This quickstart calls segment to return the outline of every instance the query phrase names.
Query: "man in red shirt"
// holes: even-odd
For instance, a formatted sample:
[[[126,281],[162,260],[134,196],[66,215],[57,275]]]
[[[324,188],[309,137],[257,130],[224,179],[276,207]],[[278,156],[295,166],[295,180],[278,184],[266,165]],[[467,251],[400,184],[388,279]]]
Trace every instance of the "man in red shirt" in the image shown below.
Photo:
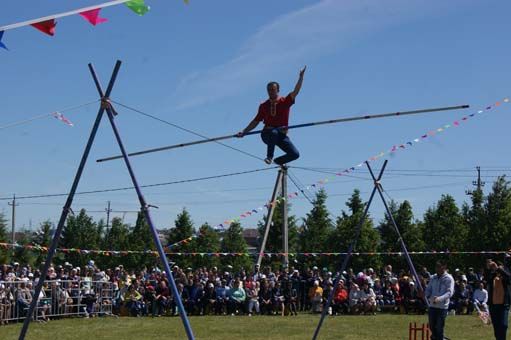
[[[259,105],[258,115],[250,122],[246,128],[236,135],[240,138],[255,128],[262,121],[265,126],[261,133],[261,137],[263,141],[267,146],[267,156],[265,160],[267,164],[275,163],[279,165],[283,165],[299,158],[299,153],[287,135],[288,130],[290,107],[294,104],[296,96],[299,94],[301,88],[306,66],[299,72],[299,78],[295,86],[294,90],[285,97],[279,96],[280,85],[276,82],[271,82],[267,84],[267,91],[270,98]],[[278,146],[285,154],[273,160],[275,146]]]

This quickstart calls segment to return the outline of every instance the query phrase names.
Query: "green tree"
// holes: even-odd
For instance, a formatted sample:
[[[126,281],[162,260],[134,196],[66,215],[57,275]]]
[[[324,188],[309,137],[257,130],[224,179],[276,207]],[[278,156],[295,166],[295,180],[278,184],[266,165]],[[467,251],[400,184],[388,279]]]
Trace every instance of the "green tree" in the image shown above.
[[[33,234],[32,243],[40,246],[49,247],[51,243],[55,228],[54,224],[49,220],[47,220],[42,223],[37,231]],[[36,263],[42,263],[46,257],[46,253],[38,253]],[[62,255],[57,253],[56,256]]]
[[[227,253],[241,253],[246,254],[248,246],[242,234],[243,230],[239,222],[233,222],[225,232],[222,239],[221,244],[221,251]],[[223,266],[232,265],[235,272],[239,271],[243,268],[250,269],[252,261],[249,257],[241,255],[243,256],[224,256],[221,261]]]
[[[125,250],[130,250],[130,230],[129,225],[123,223],[122,219],[118,217],[114,217],[111,222],[110,228],[105,232],[105,236],[102,243],[103,243],[102,249],[107,250],[114,250],[118,251]],[[122,258],[116,257],[105,256],[100,259],[100,263],[104,266],[109,267],[114,267],[120,264],[126,265],[125,264]]]
[[[269,230],[267,242],[265,248],[265,252],[283,252],[283,233],[282,233],[284,221],[283,216],[283,212],[284,204],[287,204],[288,214],[288,239],[289,251],[290,253],[297,252],[299,248],[298,230],[295,216],[289,214],[291,209],[291,205],[283,200],[279,200],[275,207],[271,225]],[[258,232],[262,243],[265,231],[265,226],[267,219],[267,215],[258,224]],[[280,263],[281,259],[272,257],[271,262],[274,263]],[[267,261],[266,257],[264,261]]]
[[[497,179],[493,185],[492,192],[488,195],[485,206],[487,216],[486,221],[487,221],[486,228],[487,235],[485,238],[485,243],[483,250],[492,248],[492,250],[508,250],[511,245],[511,189],[508,182],[504,176]]]
[[[147,222],[143,213],[139,211],[136,222],[129,235],[129,249],[141,252],[148,252],[156,250],[151,230]],[[127,267],[133,269],[140,269],[145,266],[146,267],[153,266],[159,258],[149,253],[143,253],[141,254],[131,254],[126,260]]]
[[[429,208],[424,215],[423,230],[423,239],[425,243],[425,247],[429,250],[446,251],[464,251],[466,248],[466,242],[468,234],[468,228],[463,217],[460,212],[453,197],[449,195],[443,195],[435,206]],[[459,266],[463,264],[463,258],[458,256],[449,259],[450,266]],[[428,266],[432,267],[437,257],[428,257]]]
[[[0,242],[7,243],[8,238],[7,233],[7,221],[4,214],[0,212]],[[9,259],[9,251],[11,251],[7,248],[0,247],[0,263],[8,263]]]
[[[209,224],[205,223],[200,227],[199,232],[199,236],[194,240],[195,244],[195,248],[197,253],[215,253],[220,252],[221,247],[219,234]],[[197,255],[193,260],[193,264],[194,268],[203,267],[205,266],[209,268],[213,266],[218,266],[220,263],[218,257],[205,254],[204,256]]]
[[[346,252],[353,241],[355,237],[356,230],[363,216],[365,205],[362,201],[360,196],[360,192],[357,188],[345,204],[349,208],[349,212],[342,211],[341,215],[337,219],[336,228],[331,238],[332,252],[334,248],[338,252]],[[374,228],[372,220],[368,213],[362,225],[360,233],[354,249],[355,252],[376,252],[380,241],[378,230]],[[360,257],[356,256],[352,258],[352,266],[358,270],[369,267],[379,267],[381,264],[381,260],[378,256]]]
[[[422,234],[421,225],[414,220],[414,218],[411,204],[405,200],[398,206],[395,201],[391,201],[389,205],[389,210],[390,210],[403,239],[408,251],[424,251],[424,243],[422,240]],[[398,237],[389,215],[386,212],[384,218],[380,223],[378,227],[381,241],[379,249],[383,252],[401,252],[402,250],[401,244]],[[388,256],[387,255],[382,257],[384,264],[390,264],[394,266],[401,267],[407,266],[406,262],[404,257]]]
[[[300,235],[300,244],[302,252],[325,252],[329,250],[328,243],[329,238],[333,230],[333,224],[328,210],[326,206],[327,193],[324,189],[320,189],[316,194],[316,196],[313,202],[313,208],[306,216],[303,222],[302,231]]]
[[[70,215],[64,228],[60,244],[62,248],[89,249],[98,249],[102,244],[102,222],[96,223],[91,216],[87,215],[86,211],[83,208],[78,215]],[[66,255],[66,260],[75,265],[79,265],[83,267],[92,256],[84,256],[71,251],[70,253]]]
[[[180,243],[178,243],[189,238],[193,236],[196,233],[193,222],[190,215],[186,209],[183,209],[181,213],[178,214],[176,219],[174,223],[174,227],[170,229],[167,238],[168,245],[176,245],[170,248],[170,252],[179,252],[186,253],[195,252],[195,240],[187,241]],[[183,256],[176,258],[176,262],[182,267],[188,267],[193,266],[193,260],[191,256]]]

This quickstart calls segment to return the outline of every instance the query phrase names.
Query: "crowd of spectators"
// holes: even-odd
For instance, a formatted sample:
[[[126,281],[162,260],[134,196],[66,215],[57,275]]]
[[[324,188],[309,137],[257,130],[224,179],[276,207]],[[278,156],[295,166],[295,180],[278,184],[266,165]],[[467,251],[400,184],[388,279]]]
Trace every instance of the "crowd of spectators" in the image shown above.
[[[334,275],[327,268],[309,267],[302,271],[292,266],[276,269],[266,266],[260,269],[257,265],[250,271],[241,270],[235,273],[230,265],[223,268],[182,268],[174,264],[172,272],[187,315],[295,315],[299,312],[322,313],[331,290],[334,290],[332,306],[326,311],[329,315],[352,314],[372,315],[381,312],[408,313],[425,313],[426,306],[419,292],[418,284],[411,275],[403,270],[396,273],[389,264],[380,270],[365,269],[357,273],[351,269],[342,273],[338,284],[334,288]],[[139,317],[144,316],[156,317],[178,315],[178,310],[165,273],[157,268],[131,271],[119,266],[111,269],[101,270],[91,260],[85,268],[74,267],[69,263],[50,267],[41,293],[38,297],[36,319],[46,323],[49,319],[72,315],[87,317],[106,315],[115,315]],[[34,297],[34,288],[41,276],[40,271],[29,266],[22,266],[18,263],[0,266],[0,325],[26,317],[28,308]],[[468,314],[487,310],[487,295],[482,270],[476,273],[472,267],[465,272],[457,269],[452,273],[456,281],[455,292],[449,308],[452,314]],[[431,276],[426,267],[419,271],[420,283],[424,288]]]

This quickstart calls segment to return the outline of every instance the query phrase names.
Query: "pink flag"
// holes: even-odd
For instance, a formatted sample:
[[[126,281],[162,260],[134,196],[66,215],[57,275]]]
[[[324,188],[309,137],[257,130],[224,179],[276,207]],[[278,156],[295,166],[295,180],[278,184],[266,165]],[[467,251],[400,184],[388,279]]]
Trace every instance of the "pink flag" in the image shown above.
[[[82,17],[93,25],[95,26],[98,24],[103,23],[109,21],[105,18],[101,18],[100,16],[100,12],[101,8],[96,8],[98,9],[95,9],[79,13]]]
[[[47,35],[53,36],[55,33],[56,22],[54,18],[49,20],[40,22],[32,24],[30,25],[44,33],[49,34]]]
[[[72,122],[70,121],[60,113],[59,112],[55,112],[51,115],[57,119],[61,121],[67,125],[72,127],[74,126]]]

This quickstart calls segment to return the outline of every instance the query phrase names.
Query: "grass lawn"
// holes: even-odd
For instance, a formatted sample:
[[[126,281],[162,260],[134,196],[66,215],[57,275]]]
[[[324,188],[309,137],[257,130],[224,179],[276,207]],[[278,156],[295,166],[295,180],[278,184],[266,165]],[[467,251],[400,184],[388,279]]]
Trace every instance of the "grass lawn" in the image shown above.
[[[45,324],[32,323],[26,339],[48,340],[83,339],[97,340],[108,339],[122,340],[165,339],[187,339],[179,317],[146,318],[126,318],[111,318],[75,319],[55,320]],[[201,340],[278,339],[292,340],[297,339],[311,339],[319,317],[305,314],[294,317],[243,316],[203,317],[191,317],[191,322],[196,338]],[[325,321],[319,339],[374,340],[395,340],[408,339],[408,322],[427,322],[426,316],[409,315],[379,315],[375,316],[346,316],[330,317]],[[446,335],[454,340],[469,340],[492,339],[492,326],[485,326],[476,316],[456,316],[447,318]],[[17,339],[22,324],[16,325],[0,326],[0,339],[5,340]]]

